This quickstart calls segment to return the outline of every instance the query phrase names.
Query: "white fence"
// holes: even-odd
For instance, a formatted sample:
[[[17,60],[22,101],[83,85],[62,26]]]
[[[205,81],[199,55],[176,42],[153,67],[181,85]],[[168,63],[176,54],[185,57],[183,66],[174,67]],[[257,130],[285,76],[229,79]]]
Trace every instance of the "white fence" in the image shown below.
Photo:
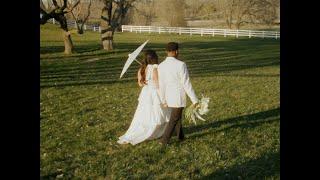
[[[99,25],[93,24],[85,24],[83,28],[85,28],[82,30],[84,30],[87,31],[85,30],[97,31],[101,32],[101,29]],[[67,21],[67,24],[69,28],[77,28],[76,25],[75,21]],[[48,20],[49,23],[56,24],[60,24],[52,18],[53,19]]]
[[[180,35],[183,34],[187,34],[192,35],[197,34],[202,36],[205,35],[209,35],[213,36],[220,35],[225,37],[230,36],[239,37],[243,37],[241,36],[252,38],[250,37],[269,38],[273,38],[277,39],[280,38],[280,32],[274,31],[264,31],[246,30],[242,30],[220,29],[198,28],[171,27],[167,27],[145,26],[140,26],[122,25],[122,32],[134,32],[139,33],[143,32],[152,33],[175,33]]]
[[[126,25],[122,25],[122,32],[126,32],[124,31],[131,32],[140,33],[144,32],[151,33],[175,33],[180,35],[183,34],[195,35],[196,34],[203,36],[204,35],[216,36],[218,35],[226,37],[228,36],[239,37],[247,37],[252,38],[250,37],[269,38],[273,38],[277,39],[280,38],[280,32],[274,31],[266,31],[246,30],[242,30],[220,29],[198,28],[175,27],[168,27],[146,26],[138,26]],[[85,24],[84,26],[84,30],[98,31],[101,32],[101,29],[99,25],[93,24]],[[73,21],[68,21],[68,27],[72,28],[76,28],[76,23]],[[48,22],[55,24],[59,23],[52,18]]]

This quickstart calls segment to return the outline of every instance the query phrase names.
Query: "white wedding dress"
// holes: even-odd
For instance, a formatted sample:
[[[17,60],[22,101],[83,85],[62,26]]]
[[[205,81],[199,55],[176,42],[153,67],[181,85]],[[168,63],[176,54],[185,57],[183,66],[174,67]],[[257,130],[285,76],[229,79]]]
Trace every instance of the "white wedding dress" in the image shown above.
[[[119,137],[118,144],[125,144],[129,143],[133,145],[137,144],[146,140],[150,140],[158,138],[162,136],[164,132],[165,128],[168,123],[170,116],[170,112],[168,108],[162,108],[159,93],[156,85],[153,79],[153,69],[158,67],[158,65],[148,65],[146,68],[146,81],[147,85],[145,85],[142,89],[138,99],[139,102],[137,108],[130,126],[126,133],[123,136]]]

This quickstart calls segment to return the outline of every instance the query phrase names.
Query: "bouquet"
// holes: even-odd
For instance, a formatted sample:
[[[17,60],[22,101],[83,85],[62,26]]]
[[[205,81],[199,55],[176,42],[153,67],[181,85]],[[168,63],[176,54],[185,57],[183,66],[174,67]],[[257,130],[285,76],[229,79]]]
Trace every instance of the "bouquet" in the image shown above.
[[[190,106],[186,108],[185,114],[186,120],[187,118],[190,122],[193,121],[196,125],[196,119],[201,119],[199,120],[205,121],[205,119],[200,116],[208,113],[209,111],[208,106],[210,99],[211,98],[205,97],[202,94],[202,97],[197,106],[191,105]]]

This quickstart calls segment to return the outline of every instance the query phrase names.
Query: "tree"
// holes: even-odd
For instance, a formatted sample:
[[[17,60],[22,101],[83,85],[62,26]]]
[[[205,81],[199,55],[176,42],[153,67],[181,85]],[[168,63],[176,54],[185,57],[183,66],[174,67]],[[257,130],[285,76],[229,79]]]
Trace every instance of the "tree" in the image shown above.
[[[275,21],[278,17],[278,13],[280,2],[279,0],[262,0],[258,2],[259,4],[256,13],[255,11],[255,16],[256,20],[269,26],[271,26]]]
[[[71,11],[78,5],[80,1],[79,0],[73,3],[68,4],[67,0],[59,1],[59,3],[55,0],[46,0],[47,4],[46,4],[41,0],[40,1],[40,24],[46,24],[49,19],[53,18],[60,23],[60,27],[63,31],[63,37],[65,49],[64,53],[67,54],[72,54],[73,50],[73,45],[70,33],[68,29],[66,16],[64,15]]]
[[[72,10],[70,12],[76,24],[77,28],[78,35],[79,34],[83,34],[84,32],[83,28],[88,19],[90,15],[91,9],[90,9],[92,1],[90,0],[89,1],[89,3],[84,3],[81,1],[80,0],[80,4]],[[69,5],[72,6],[72,4],[73,3],[69,2]]]
[[[241,26],[246,23],[253,23],[260,22],[266,24],[271,24],[277,17],[277,8],[279,4],[279,0],[219,0],[215,2],[217,6],[222,13],[223,17],[225,20],[227,25],[230,30],[233,26],[239,30]]]
[[[216,8],[214,4],[213,5],[212,0],[186,0],[186,4],[185,11],[186,17],[187,17],[191,19],[210,19],[216,10]]]
[[[142,25],[150,26],[156,17],[157,17],[156,12],[156,5],[154,0],[141,0],[137,2],[134,7],[135,13],[134,20],[137,24]]]
[[[169,0],[158,0],[157,3],[158,3],[157,6],[158,7],[160,12],[159,16],[160,20],[170,26],[178,26],[183,27],[187,25],[186,21],[185,20],[185,13],[184,15],[185,7],[185,0],[173,0],[175,1]]]
[[[248,16],[250,16],[250,8],[252,7],[252,3],[256,0],[219,0],[215,3],[217,3],[217,6],[222,13],[223,18],[224,18],[229,29],[233,29],[232,28],[234,24],[238,30],[242,24],[246,23],[248,19],[252,19]]]
[[[101,29],[101,39],[103,47],[103,49],[108,50],[106,51],[113,50],[113,36],[115,31],[118,27],[122,25],[123,20],[127,14],[128,10],[132,7],[132,5],[135,0],[101,0],[103,3],[103,7],[101,13],[101,21],[100,25]]]

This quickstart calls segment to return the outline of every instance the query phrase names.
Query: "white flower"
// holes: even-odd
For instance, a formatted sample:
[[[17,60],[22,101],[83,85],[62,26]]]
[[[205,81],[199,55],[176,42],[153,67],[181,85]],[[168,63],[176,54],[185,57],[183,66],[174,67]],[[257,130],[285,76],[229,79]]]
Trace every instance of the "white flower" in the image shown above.
[[[199,103],[200,108],[199,109],[199,113],[200,115],[204,115],[208,113],[209,111],[208,106],[210,99],[211,98],[207,98],[203,97],[202,98]]]
[[[185,116],[187,120],[188,118],[190,122],[192,120],[196,125],[196,119],[200,119],[200,120],[204,121],[206,120],[199,115],[204,115],[208,113],[209,111],[208,106],[210,99],[210,98],[202,96],[201,100],[199,101],[199,105],[195,107],[195,106],[192,105],[187,108],[186,109]]]

